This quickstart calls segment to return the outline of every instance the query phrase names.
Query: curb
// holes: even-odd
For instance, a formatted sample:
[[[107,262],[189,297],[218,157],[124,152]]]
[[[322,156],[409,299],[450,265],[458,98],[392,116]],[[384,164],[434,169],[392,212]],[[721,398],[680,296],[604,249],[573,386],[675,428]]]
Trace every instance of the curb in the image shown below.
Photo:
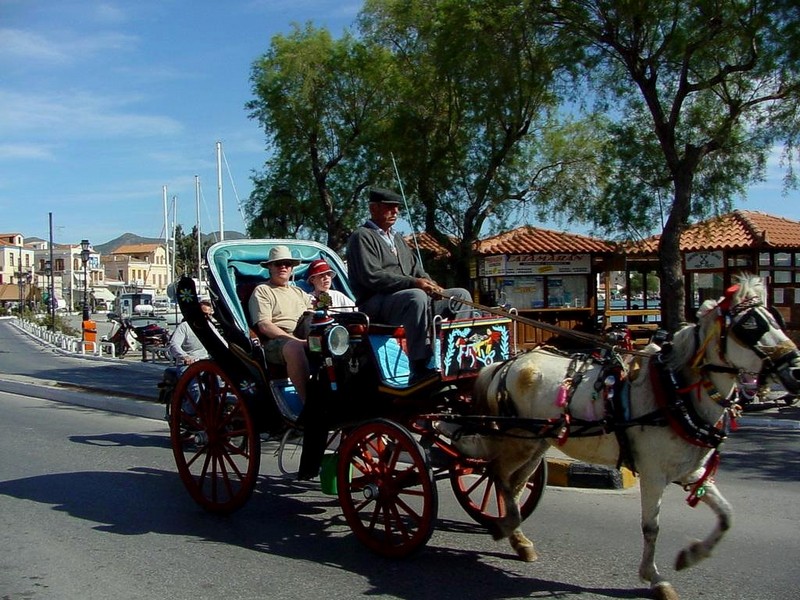
[[[602,465],[593,465],[570,459],[552,458],[547,458],[548,474],[548,485],[560,487],[603,489],[627,489],[637,484],[637,476],[625,466],[619,469]]]

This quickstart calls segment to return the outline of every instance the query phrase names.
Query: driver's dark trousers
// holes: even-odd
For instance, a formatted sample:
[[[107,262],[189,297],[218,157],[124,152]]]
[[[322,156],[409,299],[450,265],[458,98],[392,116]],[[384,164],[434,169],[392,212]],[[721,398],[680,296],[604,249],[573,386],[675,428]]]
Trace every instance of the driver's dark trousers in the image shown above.
[[[413,288],[388,294],[375,294],[358,307],[376,323],[392,325],[403,325],[405,332],[409,360],[412,365],[427,362],[432,355],[428,337],[428,330],[430,318],[429,307],[430,297],[420,289]],[[450,300],[440,299],[432,303],[432,313],[447,319],[456,316],[449,308]],[[471,297],[468,291],[462,288],[449,288],[443,292],[446,297],[453,297],[471,301]]]

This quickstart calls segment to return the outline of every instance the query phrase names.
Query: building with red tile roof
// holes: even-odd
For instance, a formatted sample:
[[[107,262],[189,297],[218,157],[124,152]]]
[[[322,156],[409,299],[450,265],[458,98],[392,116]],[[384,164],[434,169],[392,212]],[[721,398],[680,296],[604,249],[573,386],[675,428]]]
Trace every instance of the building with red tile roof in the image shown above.
[[[755,211],[738,210],[692,225],[682,234],[680,246],[682,252],[717,250],[730,250],[780,248],[800,248],[800,222]],[[640,254],[656,254],[661,235],[656,235],[639,242],[625,247],[630,252]]]
[[[481,255],[536,253],[609,253],[614,251],[615,246],[600,239],[582,235],[545,229],[532,226],[525,226],[481,240],[476,244],[476,254]]]

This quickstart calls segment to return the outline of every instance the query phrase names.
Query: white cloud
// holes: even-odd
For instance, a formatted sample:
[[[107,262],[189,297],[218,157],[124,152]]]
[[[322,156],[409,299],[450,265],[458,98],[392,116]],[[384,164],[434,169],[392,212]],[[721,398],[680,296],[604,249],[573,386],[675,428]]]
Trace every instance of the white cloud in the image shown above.
[[[18,143],[5,143],[0,145],[0,160],[18,160],[22,159],[27,160],[50,160],[54,159],[53,146],[46,144]]]
[[[94,7],[94,16],[99,22],[111,24],[121,24],[128,21],[128,15],[121,7],[113,3],[103,2]]]
[[[138,41],[137,36],[110,31],[90,34],[69,32],[60,32],[56,35],[49,34],[45,35],[26,30],[5,28],[0,30],[0,55],[2,61],[12,65],[22,60],[32,64],[46,65],[64,65],[109,51],[125,51],[137,47]]]
[[[65,49],[50,39],[32,32],[12,29],[0,29],[0,55],[12,60],[23,59],[46,63],[62,63],[67,61],[69,55],[65,53]]]
[[[4,107],[0,115],[0,129],[7,135],[38,134],[57,139],[72,138],[116,137],[121,136],[145,137],[177,134],[184,129],[181,123],[169,117],[158,115],[139,114],[126,108],[131,102],[131,98],[118,98],[85,92],[34,93],[30,94],[0,90],[0,106]]]

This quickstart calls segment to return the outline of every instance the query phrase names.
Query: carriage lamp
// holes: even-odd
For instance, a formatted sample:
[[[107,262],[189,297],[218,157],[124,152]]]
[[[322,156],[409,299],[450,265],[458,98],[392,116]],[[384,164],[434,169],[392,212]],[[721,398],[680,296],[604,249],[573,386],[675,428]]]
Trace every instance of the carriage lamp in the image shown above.
[[[347,351],[349,347],[350,336],[346,328],[341,325],[335,325],[334,327],[330,328],[326,334],[327,345],[331,354],[338,357],[344,355]]]
[[[87,266],[90,256],[90,241],[84,238],[81,242],[81,249],[80,257],[83,264],[84,278],[83,301],[83,321],[86,321],[90,319],[88,304],[88,287]]]

